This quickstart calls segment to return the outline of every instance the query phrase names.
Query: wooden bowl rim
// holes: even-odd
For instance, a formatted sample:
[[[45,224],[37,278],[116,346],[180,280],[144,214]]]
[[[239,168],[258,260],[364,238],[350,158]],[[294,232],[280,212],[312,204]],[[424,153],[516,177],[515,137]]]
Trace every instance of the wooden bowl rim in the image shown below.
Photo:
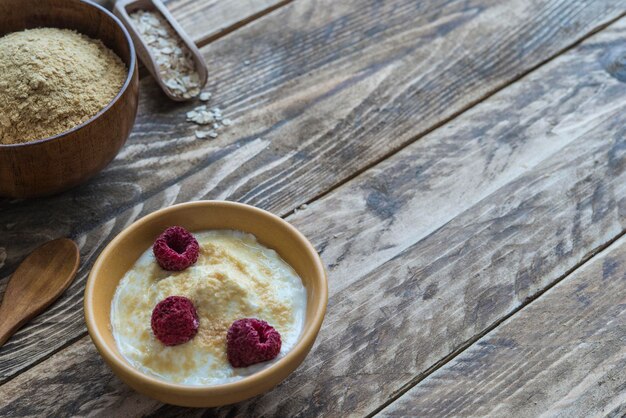
[[[325,316],[328,302],[328,279],[326,270],[320,256],[308,239],[296,228],[284,219],[268,211],[243,203],[220,200],[201,200],[181,203],[159,209],[143,217],[128,226],[109,242],[99,255],[92,268],[86,284],[84,296],[84,315],[88,332],[99,353],[111,366],[115,373],[124,375],[123,380],[129,379],[151,389],[143,392],[153,397],[154,389],[189,396],[224,396],[230,393],[245,390],[249,390],[264,381],[273,379],[291,364],[297,368],[300,362],[295,363],[300,355],[306,355],[315,342]],[[154,377],[142,372],[114,353],[114,349],[106,343],[100,331],[110,325],[110,318],[106,318],[107,324],[102,324],[95,313],[92,299],[98,287],[98,276],[101,269],[105,268],[104,261],[126,236],[134,233],[141,225],[152,222],[169,213],[192,207],[210,207],[218,206],[246,211],[252,217],[264,217],[273,219],[283,228],[290,231],[311,258],[317,272],[316,278],[320,284],[313,317],[309,326],[305,328],[293,348],[283,357],[269,367],[234,382],[211,385],[187,385],[170,382]]]
[[[130,59],[126,80],[115,97],[103,108],[93,116],[84,122],[68,130],[52,136],[28,142],[15,144],[0,144],[0,149],[14,148],[34,146],[60,139],[73,133],[83,128],[97,119],[114,105],[126,91],[130,85],[135,71],[136,63],[136,53],[133,41],[125,27],[118,18],[105,8],[89,0],[74,0],[80,3],[83,3],[96,9],[108,16],[122,32],[129,47]]]

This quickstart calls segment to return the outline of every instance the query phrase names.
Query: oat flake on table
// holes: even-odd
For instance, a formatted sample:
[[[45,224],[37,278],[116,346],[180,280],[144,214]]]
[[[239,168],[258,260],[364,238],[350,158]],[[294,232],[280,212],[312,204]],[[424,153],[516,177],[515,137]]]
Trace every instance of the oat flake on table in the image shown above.
[[[198,129],[195,133],[196,138],[201,139],[211,138],[213,139],[217,138],[219,134],[218,131],[225,129],[234,123],[229,119],[224,119],[220,108],[216,107],[209,109],[207,105],[203,104],[186,113],[187,120],[201,126],[205,126],[209,125],[213,129],[207,130]],[[208,94],[210,98],[210,93],[201,93],[204,94]]]
[[[130,15],[140,35],[148,46],[156,61],[165,84],[169,87],[172,93],[184,98],[199,96],[200,101],[207,102],[211,99],[211,93],[206,91],[201,92],[200,78],[195,68],[195,64],[189,51],[166,20],[157,13],[141,10]],[[187,120],[201,126],[210,125],[211,129],[199,129],[194,133],[197,139],[217,138],[220,130],[233,124],[230,119],[224,119],[221,110],[217,107],[210,109],[205,103],[186,113]]]

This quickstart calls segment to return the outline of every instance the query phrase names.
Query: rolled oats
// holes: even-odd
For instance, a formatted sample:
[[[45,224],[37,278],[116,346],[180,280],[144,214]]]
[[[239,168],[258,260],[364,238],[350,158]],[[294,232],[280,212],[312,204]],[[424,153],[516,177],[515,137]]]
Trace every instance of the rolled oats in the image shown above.
[[[202,88],[199,74],[196,70],[195,63],[191,53],[164,17],[155,12],[140,10],[129,15],[139,34],[143,39],[155,61],[163,81],[173,95],[186,99],[197,96]]]
[[[208,137],[213,138],[217,138],[219,134],[218,131],[232,125],[234,123],[229,119],[223,119],[222,111],[217,106],[209,110],[206,104],[197,107],[186,113],[187,121],[200,125],[211,125],[212,129],[208,131],[202,130],[198,130],[195,132],[195,136],[200,139],[204,139]],[[201,94],[208,94],[210,97],[210,93],[206,92]]]

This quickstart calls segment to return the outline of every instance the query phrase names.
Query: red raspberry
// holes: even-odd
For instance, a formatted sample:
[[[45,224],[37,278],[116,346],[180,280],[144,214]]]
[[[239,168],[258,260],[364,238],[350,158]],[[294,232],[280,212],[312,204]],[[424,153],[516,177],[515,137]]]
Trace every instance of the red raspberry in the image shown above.
[[[237,320],[231,325],[227,333],[227,354],[230,364],[234,367],[246,367],[258,363],[274,359],[279,354],[281,347],[281,336],[275,329],[266,322],[255,318],[246,318]]]
[[[167,346],[172,346],[185,343],[193,338],[197,333],[199,322],[196,310],[191,300],[185,297],[179,296],[170,296],[158,303],[153,310],[151,318],[151,325],[153,332],[157,339]]]
[[[164,269],[170,271],[180,271],[185,269],[193,264],[197,261],[199,252],[199,244],[192,234],[184,228],[178,226],[174,226],[166,229],[155,241],[153,247],[153,252],[159,265]]]

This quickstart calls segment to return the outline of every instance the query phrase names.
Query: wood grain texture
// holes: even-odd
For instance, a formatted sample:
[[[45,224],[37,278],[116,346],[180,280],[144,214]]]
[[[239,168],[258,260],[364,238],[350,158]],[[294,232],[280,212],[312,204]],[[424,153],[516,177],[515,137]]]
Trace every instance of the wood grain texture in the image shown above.
[[[70,294],[0,353],[0,375],[5,379],[83,334],[80,292],[93,257],[115,233],[138,216],[168,204],[202,197],[240,200],[283,214],[319,195],[402,146],[549,57],[624,10],[625,2],[606,1],[596,2],[459,1],[416,3],[406,0],[387,5],[372,1],[353,9],[348,3],[306,2],[291,4],[204,49],[208,56],[220,63],[219,70],[212,73],[217,105],[228,108],[225,113],[238,124],[216,141],[197,141],[193,135],[194,128],[183,121],[185,108],[164,101],[150,79],[141,85],[140,113],[134,134],[115,162],[92,183],[49,200],[1,201],[0,245],[8,253],[1,273],[5,278],[26,253],[45,239],[68,235],[83,243],[82,256],[86,261]],[[65,336],[42,342],[37,333]],[[243,57],[252,58],[253,66],[242,64]]]
[[[323,1],[294,3],[203,49],[209,64],[215,101],[237,124],[215,141],[200,141],[194,138],[195,126],[185,122],[184,112],[193,106],[177,106],[165,100],[151,80],[142,80],[138,122],[127,146],[109,168],[90,183],[68,193],[50,199],[35,201],[0,201],[0,247],[9,242],[6,265],[0,272],[3,277],[45,237],[76,236],[110,221],[129,208],[136,207],[165,188],[202,172],[210,172],[218,159],[235,159],[242,146],[262,143],[255,156],[248,156],[235,173],[205,190],[208,196],[244,201],[283,214],[321,194],[409,142],[487,94],[504,85],[626,9],[626,1],[600,1],[590,3],[565,1],[539,2],[482,0],[414,3],[408,0],[384,6],[374,1],[360,4],[355,12],[344,1],[330,6]],[[211,182],[208,177],[194,189]]]
[[[293,0],[168,0],[164,2],[185,30],[198,44],[202,45],[227,34],[250,22],[287,4]]]
[[[203,45],[228,33],[288,3],[293,0],[163,0],[164,3],[188,35],[199,45]],[[115,0],[92,0],[111,10]]]
[[[219,416],[240,415],[319,416],[353,415],[360,416],[371,413],[452,353],[458,352],[499,319],[523,305],[526,300],[595,252],[597,248],[624,231],[624,207],[626,203],[626,160],[622,118],[617,115],[624,112],[624,100],[620,112],[607,115],[607,125],[587,133],[527,174],[520,176],[389,261],[360,278],[358,282],[332,295],[327,318],[317,346],[299,371],[273,392],[263,397],[214,412]],[[192,415],[192,411],[165,406],[154,413],[155,417]]]
[[[565,416],[623,416],[626,412],[626,298],[626,238],[622,238],[535,301],[480,340],[459,356],[421,382],[381,413],[381,417],[498,416],[534,417]]]
[[[462,347],[499,319],[511,312],[624,230],[623,217],[626,206],[626,161],[623,127],[626,85],[614,76],[626,35],[626,22],[620,22],[493,97],[303,210],[288,219],[312,239],[330,268],[331,297],[327,317],[316,346],[301,368],[277,389],[259,398],[228,408],[206,412],[211,415],[333,415],[352,412],[356,415],[371,412],[446,356]],[[0,413],[80,413],[135,415],[152,412],[160,405],[123,387],[98,358],[87,337],[0,387],[0,396],[7,403]],[[167,189],[169,200],[157,194],[147,204],[117,220],[123,224],[155,206],[174,201],[182,194],[189,198],[202,197],[206,189],[188,190],[178,184]],[[83,239],[93,240],[87,248],[100,246],[116,226],[112,223]],[[198,173],[195,182],[226,175],[235,169],[223,160],[219,170]],[[199,415],[203,412],[166,407],[155,412],[157,416]],[[37,395],[50,386],[59,387],[59,397],[38,401]],[[242,156],[261,145],[251,142]]]

